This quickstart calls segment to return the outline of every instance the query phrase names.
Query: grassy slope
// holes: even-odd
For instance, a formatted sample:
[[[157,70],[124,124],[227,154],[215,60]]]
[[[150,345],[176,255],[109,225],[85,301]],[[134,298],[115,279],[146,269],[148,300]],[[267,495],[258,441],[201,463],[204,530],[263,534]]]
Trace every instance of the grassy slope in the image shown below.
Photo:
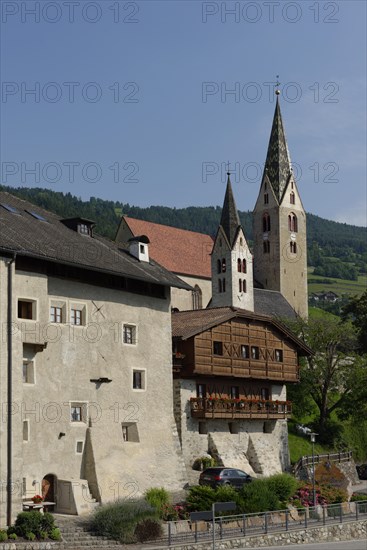
[[[312,293],[326,291],[332,291],[340,295],[346,293],[353,295],[360,295],[366,290],[367,286],[367,275],[361,275],[358,277],[358,281],[353,281],[341,279],[332,278],[328,278],[323,276],[313,275],[313,267],[308,267],[308,279],[319,280],[328,279],[332,284],[318,283],[308,283],[308,291],[309,295]]]

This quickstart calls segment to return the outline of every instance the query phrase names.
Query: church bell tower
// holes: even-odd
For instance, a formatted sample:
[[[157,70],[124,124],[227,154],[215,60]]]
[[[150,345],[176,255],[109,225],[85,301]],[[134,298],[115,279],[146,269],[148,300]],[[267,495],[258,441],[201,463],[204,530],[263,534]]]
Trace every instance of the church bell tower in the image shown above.
[[[300,316],[307,318],[308,314],[306,218],[305,212],[293,173],[285,135],[279,101],[279,90],[276,90],[277,97],[274,116],[268,148],[264,171],[259,193],[253,213],[254,247],[254,284],[265,289],[279,291]]]
[[[230,178],[230,173],[228,172],[227,185],[220,223],[214,243],[211,260],[212,272],[212,299],[209,307],[217,307],[232,306],[254,312],[253,273],[253,259],[242,228],[234,198]]]

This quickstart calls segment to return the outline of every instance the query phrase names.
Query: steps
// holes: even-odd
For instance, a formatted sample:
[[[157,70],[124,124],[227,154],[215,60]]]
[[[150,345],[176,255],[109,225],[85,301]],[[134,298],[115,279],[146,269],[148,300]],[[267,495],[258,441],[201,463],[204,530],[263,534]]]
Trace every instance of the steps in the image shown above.
[[[66,517],[62,516],[58,517],[55,513],[55,523],[60,529],[63,539],[63,541],[58,545],[58,549],[77,550],[86,550],[87,548],[93,550],[116,550],[123,547],[118,542],[104,537],[94,535],[87,531],[87,521],[75,516]]]

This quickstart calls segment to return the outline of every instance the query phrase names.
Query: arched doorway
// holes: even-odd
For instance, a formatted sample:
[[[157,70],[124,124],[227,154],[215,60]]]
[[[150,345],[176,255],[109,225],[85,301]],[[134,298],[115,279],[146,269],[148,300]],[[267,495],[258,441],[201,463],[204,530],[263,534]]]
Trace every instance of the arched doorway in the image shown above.
[[[57,486],[57,476],[53,474],[46,474],[42,480],[42,496],[44,501],[52,502],[56,502]]]

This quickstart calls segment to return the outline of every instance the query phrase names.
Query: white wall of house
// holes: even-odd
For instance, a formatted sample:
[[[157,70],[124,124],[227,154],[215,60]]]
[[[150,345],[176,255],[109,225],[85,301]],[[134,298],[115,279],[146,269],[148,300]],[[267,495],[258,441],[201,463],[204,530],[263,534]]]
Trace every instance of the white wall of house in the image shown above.
[[[15,271],[13,289],[14,340],[13,345],[13,459],[14,477],[21,487],[25,477],[29,498],[40,488],[42,477],[53,473],[58,479],[75,480],[86,479],[90,482],[93,496],[101,497],[102,502],[143,493],[148,487],[163,486],[170,490],[180,489],[186,480],[172,409],[172,353],[169,291],[166,300],[25,272]],[[35,300],[35,320],[26,320],[17,318],[17,299]],[[6,320],[6,265],[0,261],[1,287],[0,319],[3,327]],[[1,479],[6,480],[6,422],[0,426]],[[23,358],[31,360],[33,351],[34,379],[27,383],[23,382]],[[6,353],[1,353],[1,400],[6,402]],[[61,308],[64,316],[61,323],[50,323],[50,308],[53,304]],[[71,325],[71,309],[82,310],[82,326]],[[131,326],[135,335],[133,343],[124,343],[124,325]],[[133,371],[142,373],[143,389],[133,389]],[[82,409],[82,421],[71,421],[71,406]],[[23,421],[28,423],[29,441],[23,441]],[[14,514],[20,511],[20,495],[14,498]],[[107,378],[112,382],[98,385],[90,379]],[[128,441],[123,439],[128,431]]]

